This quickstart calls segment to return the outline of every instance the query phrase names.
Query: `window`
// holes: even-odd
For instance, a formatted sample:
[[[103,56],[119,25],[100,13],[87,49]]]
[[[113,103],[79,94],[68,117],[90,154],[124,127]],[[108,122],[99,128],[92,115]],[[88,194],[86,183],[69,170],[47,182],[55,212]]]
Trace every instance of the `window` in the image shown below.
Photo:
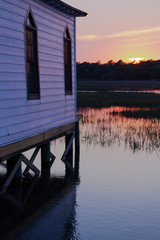
[[[37,28],[31,9],[29,9],[25,20],[25,50],[26,66],[26,70],[27,88],[27,92],[28,100],[35,99],[39,99],[40,97],[40,91],[39,76],[38,57],[37,35]]]
[[[72,61],[71,44],[71,39],[68,27],[66,27],[64,35],[64,69],[65,85],[65,94],[68,95],[72,95]]]

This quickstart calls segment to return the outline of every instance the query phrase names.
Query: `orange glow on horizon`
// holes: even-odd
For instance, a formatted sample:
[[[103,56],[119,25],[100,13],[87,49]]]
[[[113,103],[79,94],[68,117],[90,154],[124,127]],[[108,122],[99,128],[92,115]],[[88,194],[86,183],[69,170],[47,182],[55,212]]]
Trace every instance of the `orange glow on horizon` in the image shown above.
[[[140,62],[145,60],[145,58],[135,57],[137,58],[129,58],[128,60],[134,64],[136,64],[140,63]]]

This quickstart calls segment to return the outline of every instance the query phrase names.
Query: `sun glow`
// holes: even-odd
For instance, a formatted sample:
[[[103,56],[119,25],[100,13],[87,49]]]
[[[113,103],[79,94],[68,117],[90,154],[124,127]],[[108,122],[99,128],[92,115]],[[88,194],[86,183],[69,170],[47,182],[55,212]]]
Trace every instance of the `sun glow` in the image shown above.
[[[139,63],[144,60],[145,60],[145,58],[141,58],[138,57],[134,58],[129,58],[128,60],[133,63],[135,64]]]

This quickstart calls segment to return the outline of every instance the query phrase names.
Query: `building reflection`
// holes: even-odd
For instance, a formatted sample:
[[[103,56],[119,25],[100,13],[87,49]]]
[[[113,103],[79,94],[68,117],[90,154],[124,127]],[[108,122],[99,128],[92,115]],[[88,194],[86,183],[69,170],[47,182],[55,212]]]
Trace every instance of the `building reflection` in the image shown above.
[[[157,118],[146,117],[145,113],[145,118],[141,117],[134,117],[134,114],[132,114],[132,117],[122,115],[127,111],[135,113],[141,109],[136,108],[114,107],[109,108],[103,108],[99,109],[91,108],[79,108],[78,113],[82,115],[81,128],[80,126],[81,134],[81,142],[86,144],[88,146],[92,144],[95,146],[99,145],[104,148],[108,147],[112,147],[116,145],[122,145],[126,148],[134,152],[137,151],[141,151],[145,150],[150,152],[155,151],[159,152],[160,146],[160,120]],[[143,110],[144,112],[147,110]]]
[[[29,178],[13,180],[8,190],[7,194],[15,197],[0,196],[0,239],[14,240],[43,239],[48,239],[46,240],[54,239],[58,240],[59,239],[75,239],[74,237],[76,234],[77,229],[76,228],[76,189],[79,184],[80,180],[79,178],[73,178],[73,176],[67,177],[69,176],[57,177],[51,175],[51,177],[45,176],[45,181],[49,182],[44,184],[44,178],[39,178],[30,194],[28,199],[25,205],[16,204],[21,202],[22,200],[28,193],[31,186],[31,181]],[[5,180],[6,174],[5,165],[1,165],[0,170],[0,184],[2,185]],[[47,170],[45,174],[48,174]]]

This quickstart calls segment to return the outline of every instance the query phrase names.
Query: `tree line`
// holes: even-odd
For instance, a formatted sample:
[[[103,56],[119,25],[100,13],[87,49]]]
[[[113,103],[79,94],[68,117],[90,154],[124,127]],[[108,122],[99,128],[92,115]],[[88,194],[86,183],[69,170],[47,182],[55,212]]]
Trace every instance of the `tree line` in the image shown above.
[[[105,64],[101,64],[100,62],[93,63],[85,62],[81,63],[77,63],[77,75],[79,80],[85,79],[104,80],[160,80],[160,60],[152,60],[142,61],[139,63],[131,62],[133,63],[126,63],[121,60],[120,59],[117,63],[111,60]]]

